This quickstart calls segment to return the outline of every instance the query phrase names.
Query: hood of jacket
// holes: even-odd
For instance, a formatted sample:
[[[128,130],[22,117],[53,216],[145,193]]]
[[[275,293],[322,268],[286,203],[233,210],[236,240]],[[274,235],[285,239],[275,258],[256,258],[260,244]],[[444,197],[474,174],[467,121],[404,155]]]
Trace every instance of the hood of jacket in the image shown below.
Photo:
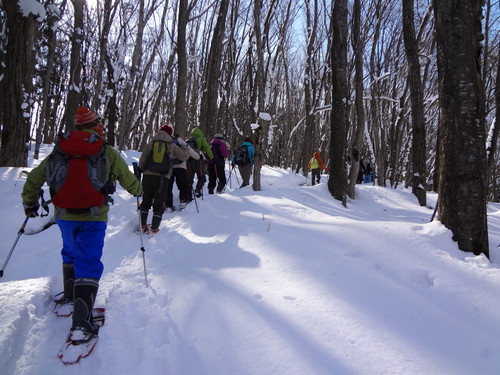
[[[198,137],[204,137],[204,135],[200,128],[198,127],[197,127],[193,129],[191,133],[191,137],[197,138]]]
[[[314,152],[313,157],[318,158],[320,157],[320,153],[318,152]]]

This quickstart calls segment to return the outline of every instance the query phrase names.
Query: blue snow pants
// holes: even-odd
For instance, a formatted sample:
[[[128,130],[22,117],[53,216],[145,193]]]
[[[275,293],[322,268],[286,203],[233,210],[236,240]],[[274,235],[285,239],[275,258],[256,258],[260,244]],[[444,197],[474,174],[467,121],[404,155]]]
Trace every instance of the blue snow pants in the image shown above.
[[[61,231],[63,242],[63,247],[61,252],[63,264],[74,264],[75,278],[91,278],[100,279],[104,268],[101,260],[107,223],[102,221],[79,221],[57,220],[57,223]]]

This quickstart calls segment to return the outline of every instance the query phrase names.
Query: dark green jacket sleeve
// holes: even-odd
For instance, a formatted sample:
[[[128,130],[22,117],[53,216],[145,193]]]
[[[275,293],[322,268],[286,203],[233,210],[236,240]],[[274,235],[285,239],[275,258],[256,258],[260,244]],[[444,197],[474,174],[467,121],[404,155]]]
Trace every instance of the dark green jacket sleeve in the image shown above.
[[[33,169],[28,173],[26,182],[25,183],[21,195],[23,203],[33,203],[37,201],[39,192],[41,188],[44,184],[46,180],[45,173],[45,167],[47,159],[44,159],[37,167]]]
[[[142,185],[136,177],[130,170],[127,164],[114,148],[107,146],[106,155],[107,160],[110,167],[110,174],[114,175],[121,186],[134,196],[138,196],[142,194]]]

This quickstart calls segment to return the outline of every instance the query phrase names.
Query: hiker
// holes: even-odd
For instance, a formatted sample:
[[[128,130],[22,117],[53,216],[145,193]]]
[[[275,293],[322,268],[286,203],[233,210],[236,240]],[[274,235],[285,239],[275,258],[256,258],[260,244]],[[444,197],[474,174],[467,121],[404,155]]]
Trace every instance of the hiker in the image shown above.
[[[106,188],[114,178],[132,195],[140,196],[142,192],[141,184],[129,169],[126,163],[114,148],[104,144],[102,139],[96,132],[104,131],[102,122],[94,112],[85,107],[79,107],[74,116],[75,131],[60,135],[52,153],[29,173],[21,195],[26,216],[34,217],[38,209],[37,201],[39,192],[45,181],[49,185],[53,203],[56,210],[55,217],[61,232],[63,244],[61,252],[64,289],[63,297],[55,303],[64,304],[73,304],[72,324],[70,338],[75,341],[97,334],[98,326],[93,323],[92,310],[98,290],[99,282],[103,272],[102,255],[109,208]],[[87,170],[92,163],[86,159],[96,158],[95,171],[103,188],[99,191],[92,183]],[[68,166],[65,173],[54,173],[63,171],[64,165]]]
[[[216,191],[219,195],[224,189],[226,184],[225,167],[225,158],[231,155],[227,147],[227,146],[223,140],[223,134],[217,133],[214,138],[210,143],[210,147],[215,158],[209,162],[208,167],[209,179],[208,188],[209,194],[214,194],[214,190],[216,187]]]
[[[323,162],[321,158],[320,153],[316,151],[311,159],[308,164],[308,168],[311,169],[312,175],[312,185],[313,187],[316,183],[320,184],[321,171],[322,169],[326,171],[328,169]]]
[[[190,155],[186,145],[179,146],[173,143],[172,135],[173,131],[172,127],[167,124],[163,124],[159,129],[152,139],[146,146],[144,151],[141,155],[138,166],[142,174],[142,184],[144,192],[140,208],[141,223],[143,232],[155,234],[159,232],[159,228],[165,208],[164,206],[167,195],[169,180],[172,175],[172,159],[176,158],[182,161],[186,161]],[[147,224],[148,215],[151,207],[153,207],[153,215],[151,225]]]
[[[252,169],[254,164],[254,148],[249,137],[246,137],[241,145],[232,156],[232,167],[234,170],[234,166],[237,165],[242,179],[242,183],[240,187],[241,188],[249,185],[250,181],[250,177],[252,173]]]
[[[191,137],[187,142],[190,146],[192,148],[200,154],[200,159],[189,158],[187,162],[187,169],[188,187],[192,190],[193,188],[194,176],[197,175],[197,181],[196,186],[194,189],[194,194],[196,198],[202,197],[203,193],[203,187],[206,181],[206,164],[215,157],[212,152],[208,142],[200,128],[196,126],[191,133]]]
[[[365,177],[364,182],[367,183],[371,183],[373,180],[373,171],[371,166],[370,163],[367,163],[366,167],[365,165]]]
[[[364,179],[364,175],[365,167],[363,161],[363,159],[360,159],[359,165],[359,169],[358,173],[357,180],[356,182],[359,184],[363,183]]]
[[[187,175],[187,161],[183,161],[179,159],[175,158],[172,161],[173,171],[172,176],[169,181],[167,196],[165,203],[166,209],[174,212],[175,208],[173,205],[173,191],[174,179],[179,191],[180,208],[185,208],[183,207],[193,200],[192,195],[191,188],[188,184]],[[188,149],[190,157],[194,160],[200,160],[200,154],[193,149],[181,138],[175,133],[173,142],[179,146],[186,145]]]

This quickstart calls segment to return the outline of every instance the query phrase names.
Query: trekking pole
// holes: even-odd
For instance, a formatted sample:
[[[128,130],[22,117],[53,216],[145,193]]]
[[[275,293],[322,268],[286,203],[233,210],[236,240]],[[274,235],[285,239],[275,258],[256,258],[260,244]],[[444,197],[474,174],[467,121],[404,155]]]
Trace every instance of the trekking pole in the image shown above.
[[[8,263],[16,245],[20,237],[24,232],[25,227],[29,219],[29,215],[28,217],[27,215],[21,227],[18,232],[17,236],[3,265],[1,270],[0,271],[0,278],[3,277],[4,271]]]
[[[137,208],[139,223],[140,242],[141,244],[140,251],[142,252],[143,264],[145,280],[146,288],[148,287],[148,283],[146,267],[145,253],[145,249],[143,243],[143,235],[141,217],[139,197],[137,197]]]
[[[197,208],[197,213],[199,213],[199,211],[197,201],[196,195],[194,193],[194,188],[191,186],[192,189],[191,190],[192,195],[195,202],[196,210]]]
[[[146,288],[148,287],[147,270],[146,266],[145,253],[145,249],[143,243],[143,236],[142,225],[140,207],[140,203],[138,195],[136,201],[137,205],[138,219],[139,226],[140,240],[141,245],[140,250],[142,252],[143,264]],[[140,181],[140,170],[139,170],[137,162],[133,162],[132,164],[133,166],[134,174],[139,181]]]

